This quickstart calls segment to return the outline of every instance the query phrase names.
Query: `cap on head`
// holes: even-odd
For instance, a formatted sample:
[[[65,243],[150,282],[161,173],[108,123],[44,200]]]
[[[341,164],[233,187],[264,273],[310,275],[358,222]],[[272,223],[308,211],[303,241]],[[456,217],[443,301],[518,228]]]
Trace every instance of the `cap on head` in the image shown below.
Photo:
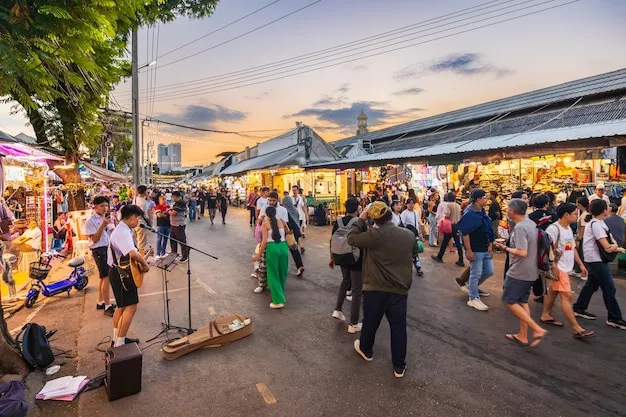
[[[604,190],[605,189],[605,185],[602,183],[600,183],[596,185],[596,189]]]
[[[471,200],[475,202],[476,201],[481,198],[483,198],[487,195],[485,191],[481,189],[474,189],[471,193]]]
[[[373,203],[369,209],[368,212],[369,217],[375,220],[381,219],[386,213],[390,211],[390,209],[384,202],[380,201],[377,201]]]

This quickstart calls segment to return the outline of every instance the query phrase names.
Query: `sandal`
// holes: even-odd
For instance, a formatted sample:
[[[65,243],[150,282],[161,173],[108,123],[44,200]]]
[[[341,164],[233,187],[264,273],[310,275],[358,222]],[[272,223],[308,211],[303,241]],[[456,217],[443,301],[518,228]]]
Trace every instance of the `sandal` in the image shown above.
[[[541,319],[540,322],[544,324],[552,325],[558,327],[564,327],[564,324],[561,322],[555,320],[554,318],[546,320]]]
[[[584,339],[593,336],[595,332],[593,331],[583,330],[583,331],[575,333],[572,336],[577,339]]]
[[[516,343],[517,345],[525,347],[529,344],[522,341],[514,334],[505,334],[505,337],[509,340]]]
[[[550,332],[546,331],[545,333],[539,336],[535,337],[533,341],[530,345],[530,347],[534,348],[538,346],[548,334]]]

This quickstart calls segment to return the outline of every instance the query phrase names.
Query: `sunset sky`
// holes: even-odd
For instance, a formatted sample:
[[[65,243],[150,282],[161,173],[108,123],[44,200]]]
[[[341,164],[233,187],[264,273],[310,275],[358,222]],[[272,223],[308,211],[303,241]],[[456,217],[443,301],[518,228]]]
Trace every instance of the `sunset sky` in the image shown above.
[[[274,131],[249,133],[250,137],[222,134],[200,134],[188,130],[159,127],[160,136],[147,129],[147,138],[154,137],[157,143],[181,142],[184,165],[200,164],[215,160],[215,154],[229,150],[236,151],[294,127],[297,120],[314,127],[328,141],[353,135],[361,108],[369,115],[370,130],[621,68],[626,66],[626,0],[583,0],[519,19],[441,39],[434,39],[482,25],[566,3],[571,0],[322,0],[292,15],[237,39],[232,39],[310,4],[316,0],[222,0],[211,18],[200,20],[179,19],[156,30],[142,29],[140,33],[140,65],[149,62],[152,55],[159,56],[155,64],[140,71],[141,113],[157,119],[205,128],[233,131]],[[356,44],[352,47],[272,66],[260,73],[246,72],[230,76],[226,74],[297,57],[435,18],[439,19],[393,36],[400,39],[379,38]],[[22,116],[9,116],[10,105],[0,105],[0,129],[10,134],[33,133]],[[117,87],[114,97],[122,108],[130,109],[130,80]],[[203,39],[164,56],[167,52],[216,30],[266,5],[265,9]],[[419,42],[423,44],[350,62],[345,61]],[[482,9],[443,21],[442,16],[475,6]],[[148,81],[156,75],[154,103],[147,103]],[[333,64],[339,65],[285,78],[289,75]],[[179,62],[167,64],[205,49],[209,50]],[[149,43],[158,34],[159,43],[152,48]],[[224,76],[216,80],[196,81],[216,76]],[[493,17],[523,8],[520,12]],[[281,78],[270,82],[258,83],[268,79]]]

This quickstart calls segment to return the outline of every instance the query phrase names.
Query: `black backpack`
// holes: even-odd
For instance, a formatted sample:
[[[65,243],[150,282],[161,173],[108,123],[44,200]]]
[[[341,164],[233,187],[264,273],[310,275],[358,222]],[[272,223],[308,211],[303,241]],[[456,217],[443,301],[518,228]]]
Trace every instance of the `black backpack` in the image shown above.
[[[18,345],[20,348],[22,356],[31,369],[45,369],[54,362],[54,356],[48,339],[56,332],[54,330],[46,334],[46,328],[35,323],[29,323],[24,326],[17,338]],[[19,340],[20,335],[22,335],[21,343]]]

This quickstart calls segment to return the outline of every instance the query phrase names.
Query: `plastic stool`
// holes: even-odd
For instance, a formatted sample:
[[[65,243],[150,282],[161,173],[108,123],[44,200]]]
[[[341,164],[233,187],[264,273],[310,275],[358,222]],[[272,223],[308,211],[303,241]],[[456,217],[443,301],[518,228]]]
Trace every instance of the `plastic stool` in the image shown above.
[[[30,267],[30,263],[39,261],[40,256],[38,251],[33,251],[29,252],[21,252],[20,258],[21,258],[16,271],[23,272],[29,272]]]
[[[79,240],[74,242],[72,258],[81,257],[85,257],[91,254],[89,248],[90,244],[89,240]]]

